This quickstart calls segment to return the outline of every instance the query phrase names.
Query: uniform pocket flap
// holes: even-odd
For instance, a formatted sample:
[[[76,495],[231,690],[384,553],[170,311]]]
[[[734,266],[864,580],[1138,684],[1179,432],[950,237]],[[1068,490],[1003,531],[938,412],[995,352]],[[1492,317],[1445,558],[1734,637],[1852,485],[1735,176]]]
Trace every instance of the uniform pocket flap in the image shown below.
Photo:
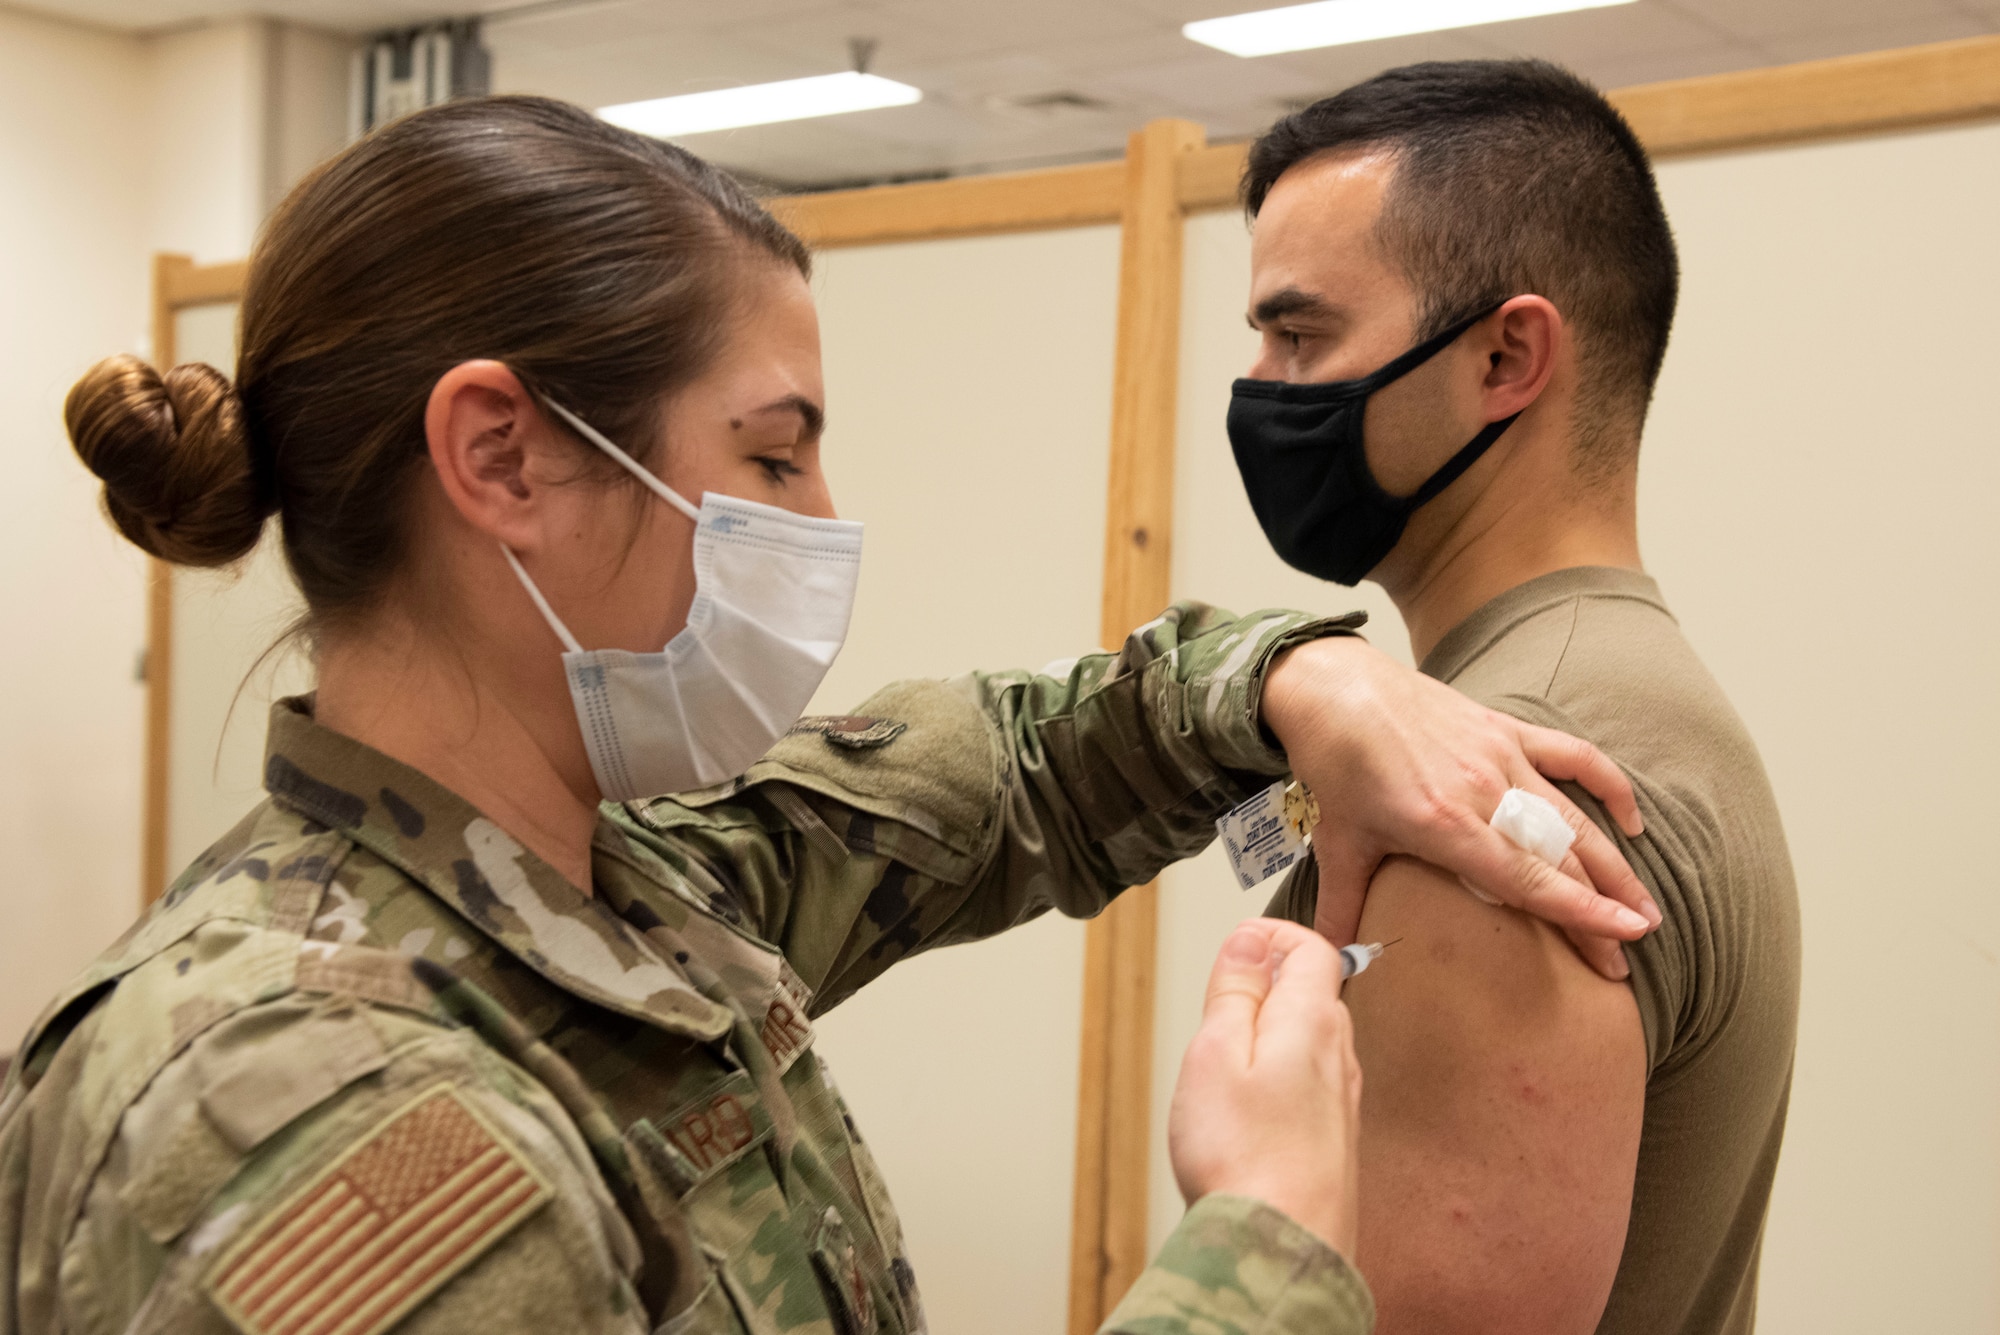
[[[336,1001],[301,1013],[298,1004],[281,1004],[243,1013],[208,1036],[195,1051],[202,1109],[217,1131],[239,1152],[245,1152],[354,1081],[388,1065],[388,1053],[378,1033],[352,1002]]]

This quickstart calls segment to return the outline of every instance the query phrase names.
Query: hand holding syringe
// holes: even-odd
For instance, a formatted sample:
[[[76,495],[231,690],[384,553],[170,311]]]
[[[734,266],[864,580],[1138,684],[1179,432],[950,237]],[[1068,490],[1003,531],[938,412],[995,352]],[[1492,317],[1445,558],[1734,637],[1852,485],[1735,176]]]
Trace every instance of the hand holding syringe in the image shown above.
[[[1388,947],[1397,943],[1401,938],[1385,943],[1364,944],[1356,943],[1339,949],[1342,979],[1345,981],[1365,971]]]

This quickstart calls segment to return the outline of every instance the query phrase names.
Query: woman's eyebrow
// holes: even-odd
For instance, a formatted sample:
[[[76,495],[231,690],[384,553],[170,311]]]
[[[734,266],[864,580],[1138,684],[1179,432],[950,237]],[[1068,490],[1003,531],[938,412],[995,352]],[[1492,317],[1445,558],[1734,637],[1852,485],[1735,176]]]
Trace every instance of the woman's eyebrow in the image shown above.
[[[798,394],[789,394],[754,409],[754,413],[796,412],[801,419],[804,433],[808,438],[815,438],[823,432],[825,418],[824,409],[810,399]]]

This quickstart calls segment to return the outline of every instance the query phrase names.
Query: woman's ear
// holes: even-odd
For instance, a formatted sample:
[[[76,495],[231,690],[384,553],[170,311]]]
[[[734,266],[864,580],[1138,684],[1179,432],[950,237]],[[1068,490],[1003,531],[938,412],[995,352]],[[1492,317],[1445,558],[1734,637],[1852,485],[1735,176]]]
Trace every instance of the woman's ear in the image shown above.
[[[1556,306],[1542,296],[1522,295],[1511,299],[1499,309],[1488,347],[1488,372],[1484,385],[1487,420],[1496,420],[1524,411],[1540,397],[1553,374],[1564,334],[1564,320]]]
[[[541,532],[540,479],[546,471],[531,466],[549,444],[547,427],[531,395],[507,366],[495,360],[461,362],[442,375],[429,394],[424,421],[428,452],[444,492],[466,524],[518,552],[535,550]]]

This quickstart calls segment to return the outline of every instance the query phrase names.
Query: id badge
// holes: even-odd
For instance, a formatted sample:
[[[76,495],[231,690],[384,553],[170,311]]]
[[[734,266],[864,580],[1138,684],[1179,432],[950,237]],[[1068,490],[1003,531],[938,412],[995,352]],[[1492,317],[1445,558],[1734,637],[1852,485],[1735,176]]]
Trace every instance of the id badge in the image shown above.
[[[1215,823],[1239,886],[1247,890],[1291,867],[1303,856],[1318,818],[1317,805],[1308,789],[1296,782],[1276,782],[1227,813]]]

